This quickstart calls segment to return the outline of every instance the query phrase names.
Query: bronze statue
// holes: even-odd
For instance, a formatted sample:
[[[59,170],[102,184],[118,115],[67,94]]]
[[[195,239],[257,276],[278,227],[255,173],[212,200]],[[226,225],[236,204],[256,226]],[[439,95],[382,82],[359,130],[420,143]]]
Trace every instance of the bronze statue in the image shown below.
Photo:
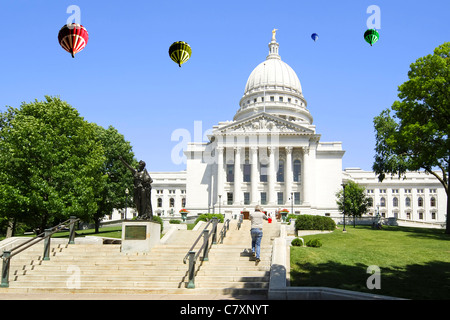
[[[139,161],[139,166],[137,170],[132,167],[120,156],[118,157],[128,169],[132,172],[134,179],[134,197],[133,197],[138,213],[137,220],[153,220],[153,215],[151,201],[151,184],[153,181],[149,174],[145,168],[146,165],[144,161]]]

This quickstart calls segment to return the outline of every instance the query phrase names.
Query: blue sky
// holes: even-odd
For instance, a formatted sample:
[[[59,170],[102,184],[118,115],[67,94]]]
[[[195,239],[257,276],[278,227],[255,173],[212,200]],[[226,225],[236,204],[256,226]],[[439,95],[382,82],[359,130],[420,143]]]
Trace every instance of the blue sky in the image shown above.
[[[194,141],[194,122],[201,121],[203,132],[220,122],[233,119],[250,72],[267,57],[272,28],[276,28],[281,58],[293,68],[299,77],[308,106],[322,141],[342,141],[344,150],[343,168],[356,167],[372,170],[375,138],[372,119],[397,99],[397,88],[406,80],[410,64],[418,58],[432,53],[435,47],[450,40],[450,2],[446,0],[412,1],[400,0],[388,1],[372,0],[312,1],[290,0],[266,1],[262,0],[228,1],[162,1],[0,0],[0,113],[10,106],[18,107],[21,103],[44,99],[44,95],[58,96],[76,108],[86,120],[107,127],[112,124],[132,144],[137,160],[145,159],[149,171],[177,171],[185,169],[185,164],[176,165],[171,158],[171,151],[180,142],[171,140],[172,133],[179,128],[189,131]],[[81,22],[89,32],[89,43],[74,59],[58,45],[57,34],[71,14],[66,12],[70,4],[80,7]],[[372,48],[362,39],[369,15],[366,11],[371,4],[380,7],[380,40]],[[189,42],[193,50],[192,58],[180,68],[168,56],[169,45],[178,40]],[[310,37],[313,32],[320,34],[315,44]]]

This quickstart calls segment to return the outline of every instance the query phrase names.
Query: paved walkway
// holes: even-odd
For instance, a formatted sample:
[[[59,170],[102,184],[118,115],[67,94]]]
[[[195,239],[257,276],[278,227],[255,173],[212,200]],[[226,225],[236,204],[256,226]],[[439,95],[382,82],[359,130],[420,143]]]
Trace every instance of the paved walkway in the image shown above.
[[[34,294],[30,293],[0,293],[0,300],[267,300],[266,296],[261,295],[247,296],[217,295],[197,295],[191,294],[187,295],[179,294],[89,294],[85,293],[81,294],[66,294],[38,293]]]

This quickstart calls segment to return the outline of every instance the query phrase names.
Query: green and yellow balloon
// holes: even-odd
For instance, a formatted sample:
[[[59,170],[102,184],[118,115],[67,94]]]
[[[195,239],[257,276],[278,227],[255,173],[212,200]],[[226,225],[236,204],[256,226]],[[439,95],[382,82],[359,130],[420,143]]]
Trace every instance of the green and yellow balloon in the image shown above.
[[[169,55],[171,59],[181,67],[181,65],[189,60],[191,56],[192,52],[191,47],[185,42],[181,41],[177,41],[172,44],[169,49]]]
[[[364,34],[364,38],[366,42],[368,42],[371,46],[379,40],[379,34],[377,30],[375,29],[368,29]]]

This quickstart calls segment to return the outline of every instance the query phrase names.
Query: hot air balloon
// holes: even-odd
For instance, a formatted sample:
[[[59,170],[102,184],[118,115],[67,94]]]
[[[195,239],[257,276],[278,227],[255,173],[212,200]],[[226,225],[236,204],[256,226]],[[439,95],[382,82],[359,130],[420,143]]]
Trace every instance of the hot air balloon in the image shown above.
[[[314,41],[315,43],[319,37],[320,36],[316,33],[313,33],[311,36],[311,37]]]
[[[368,42],[371,46],[379,40],[379,34],[376,29],[368,29],[364,34],[364,38],[366,42]]]
[[[172,44],[169,49],[169,55],[171,59],[181,67],[181,63],[182,64],[186,62],[190,59],[192,51],[190,46],[185,42],[181,41],[177,41]]]
[[[72,55],[72,58],[74,58],[74,55],[84,49],[88,41],[89,36],[86,28],[79,24],[73,23],[69,25],[64,25],[60,30],[58,36],[58,40],[61,47]]]

